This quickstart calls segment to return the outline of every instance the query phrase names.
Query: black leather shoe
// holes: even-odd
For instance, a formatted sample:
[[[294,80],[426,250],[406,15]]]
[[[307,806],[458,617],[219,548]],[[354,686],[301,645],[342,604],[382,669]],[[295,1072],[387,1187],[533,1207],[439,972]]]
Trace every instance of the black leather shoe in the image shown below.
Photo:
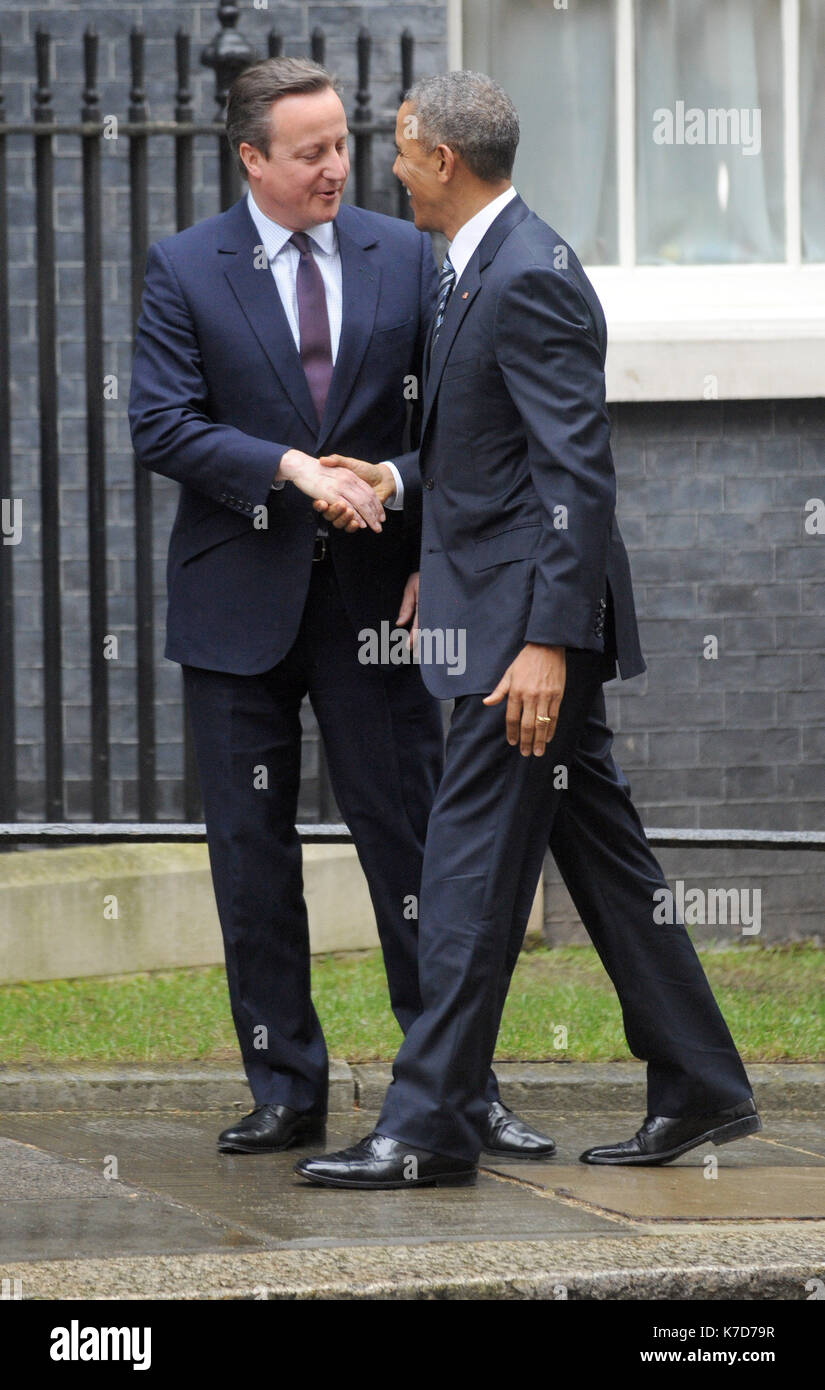
[[[541,1160],[555,1155],[556,1149],[554,1141],[533,1128],[498,1101],[490,1103],[484,1134],[483,1148],[486,1153],[509,1159],[526,1160]]]
[[[444,1156],[417,1148],[383,1135],[371,1133],[356,1144],[340,1152],[302,1159],[295,1166],[295,1172],[310,1182],[328,1186],[367,1189],[399,1189],[418,1186],[471,1186],[477,1182],[477,1167],[469,1161]]]
[[[254,1153],[283,1151],[299,1143],[324,1143],[326,1136],[326,1121],[324,1116],[299,1112],[284,1105],[270,1105],[265,1104],[256,1107],[236,1124],[226,1129],[219,1135],[217,1147],[219,1152]]]
[[[580,1155],[580,1161],[591,1164],[624,1164],[653,1165],[666,1163],[695,1147],[709,1143],[720,1145],[760,1131],[762,1124],[752,1097],[737,1105],[709,1115],[674,1118],[658,1116],[648,1116],[634,1138],[616,1144],[591,1148]]]

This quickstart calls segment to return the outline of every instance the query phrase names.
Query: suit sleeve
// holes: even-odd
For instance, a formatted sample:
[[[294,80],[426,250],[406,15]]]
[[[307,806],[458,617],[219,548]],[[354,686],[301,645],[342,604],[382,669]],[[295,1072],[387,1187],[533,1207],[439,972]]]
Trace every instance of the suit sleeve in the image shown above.
[[[602,353],[587,303],[567,274],[537,264],[519,274],[499,291],[494,331],[496,357],[526,434],[529,471],[541,508],[544,531],[537,556],[533,597],[525,635],[526,642],[602,650],[602,640],[593,627],[604,592],[610,524],[615,505],[616,485],[609,440]]]
[[[289,446],[263,440],[229,425],[214,422],[208,415],[209,392],[202,366],[195,325],[171,263],[162,247],[155,243],[149,250],[132,373],[129,414],[134,451],[141,465],[194,488],[231,509],[248,514],[257,505],[270,504],[277,495],[270,490],[283,455]]]

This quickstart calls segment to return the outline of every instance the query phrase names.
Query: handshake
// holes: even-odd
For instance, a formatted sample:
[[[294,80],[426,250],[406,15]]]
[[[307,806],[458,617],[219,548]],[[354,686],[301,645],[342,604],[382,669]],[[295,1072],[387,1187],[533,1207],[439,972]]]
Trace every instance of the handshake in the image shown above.
[[[279,480],[289,481],[314,500],[314,509],[323,515],[335,528],[352,532],[368,527],[380,533],[385,517],[383,503],[395,494],[396,484],[390,468],[384,463],[374,465],[361,460],[334,454],[317,459],[296,449],[289,449],[282,457],[278,475]]]

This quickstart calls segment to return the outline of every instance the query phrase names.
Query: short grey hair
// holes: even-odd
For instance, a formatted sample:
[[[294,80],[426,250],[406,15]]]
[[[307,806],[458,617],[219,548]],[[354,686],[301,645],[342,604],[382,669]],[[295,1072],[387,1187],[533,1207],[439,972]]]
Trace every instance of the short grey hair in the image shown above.
[[[239,153],[240,144],[245,142],[253,145],[268,159],[272,128],[271,109],[273,102],[288,95],[310,93],[330,89],[339,92],[337,79],[322,66],[309,59],[288,57],[276,57],[259,62],[245,69],[233,82],[228,93],[226,113],[226,130],[228,142],[236,157],[241,174],[247,177],[247,172]]]
[[[428,151],[443,143],[460,156],[473,174],[487,183],[510,178],[520,134],[518,113],[511,99],[501,86],[487,75],[467,70],[456,70],[417,81],[405,95],[405,101],[414,106],[418,122],[418,139]]]

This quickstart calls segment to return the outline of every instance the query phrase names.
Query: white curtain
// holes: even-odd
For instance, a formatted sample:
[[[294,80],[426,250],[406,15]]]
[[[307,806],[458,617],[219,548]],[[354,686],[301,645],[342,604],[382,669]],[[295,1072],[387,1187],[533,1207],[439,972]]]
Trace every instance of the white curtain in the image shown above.
[[[800,11],[800,127],[802,203],[802,254],[805,261],[825,262],[825,0],[802,0]]]
[[[464,35],[464,66],[487,72],[511,95],[520,114],[521,136],[513,182],[529,206],[557,230],[587,264],[615,263],[618,254],[615,137],[615,20],[613,0],[569,0],[568,10],[554,8],[553,0],[466,0],[463,9]]]
[[[643,264],[757,263],[785,260],[781,0],[635,0],[637,260]],[[568,0],[568,9],[557,9],[552,0],[465,0],[463,7],[464,65],[491,73],[513,97],[521,117],[522,137],[513,180],[529,204],[568,240],[587,264],[611,264],[618,259],[617,230],[614,0]],[[800,114],[803,256],[806,261],[825,261],[825,0],[800,0]],[[706,128],[704,143],[656,143],[656,111],[669,110],[678,135],[678,106],[703,112]],[[710,142],[710,111],[736,111],[740,117],[739,144]]]
[[[637,255],[640,263],[740,263],[784,260],[782,57],[779,0],[649,0],[636,0],[637,164]],[[673,113],[676,134],[680,101],[684,110],[734,109],[746,113],[740,132],[755,150],[755,111],[760,124],[760,153],[746,154],[745,143],[655,143],[653,129],[666,130],[666,122],[653,114],[667,109]]]

